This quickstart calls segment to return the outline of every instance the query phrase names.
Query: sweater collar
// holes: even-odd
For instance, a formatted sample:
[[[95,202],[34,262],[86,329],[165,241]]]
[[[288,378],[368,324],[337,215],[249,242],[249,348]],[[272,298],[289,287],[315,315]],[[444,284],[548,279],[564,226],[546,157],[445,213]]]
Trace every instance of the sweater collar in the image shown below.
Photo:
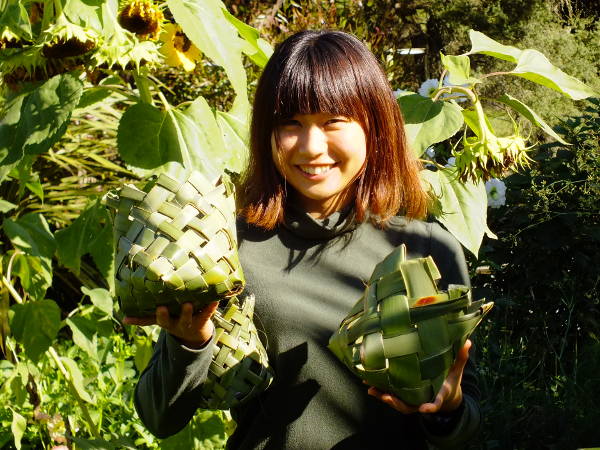
[[[324,219],[315,219],[297,206],[292,204],[288,204],[286,210],[286,215],[284,219],[284,227],[289,230],[292,234],[306,239],[325,240],[347,233],[355,229],[357,225],[354,215],[352,204],[339,211],[333,213]]]

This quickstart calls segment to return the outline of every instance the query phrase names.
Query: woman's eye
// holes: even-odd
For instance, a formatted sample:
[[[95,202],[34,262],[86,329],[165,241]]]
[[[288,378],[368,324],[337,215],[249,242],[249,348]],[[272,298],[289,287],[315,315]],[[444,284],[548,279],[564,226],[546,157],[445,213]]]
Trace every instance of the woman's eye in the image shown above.
[[[327,120],[326,125],[334,125],[343,123],[347,122],[347,119],[343,117],[337,117]]]
[[[292,119],[286,119],[279,122],[279,124],[280,127],[293,127],[300,126],[300,122],[296,120]]]

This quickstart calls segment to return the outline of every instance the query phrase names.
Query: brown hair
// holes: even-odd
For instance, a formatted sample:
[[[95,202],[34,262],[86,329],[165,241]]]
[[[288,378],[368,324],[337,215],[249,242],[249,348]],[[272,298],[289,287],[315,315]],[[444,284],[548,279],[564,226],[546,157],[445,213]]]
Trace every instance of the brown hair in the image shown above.
[[[420,166],[407,145],[402,116],[387,79],[374,55],[354,36],[338,31],[304,31],[293,35],[278,46],[265,68],[258,83],[254,101],[250,133],[250,162],[238,192],[242,214],[248,222],[269,230],[283,221],[286,196],[285,180],[276,169],[271,153],[271,135],[279,122],[296,114],[311,114],[323,112],[349,117],[360,123],[367,137],[367,154],[364,169],[355,182],[356,193],[354,205],[356,221],[363,222],[367,219],[383,227],[389,218],[400,212],[410,218],[423,218],[427,208],[427,198],[419,179]]]

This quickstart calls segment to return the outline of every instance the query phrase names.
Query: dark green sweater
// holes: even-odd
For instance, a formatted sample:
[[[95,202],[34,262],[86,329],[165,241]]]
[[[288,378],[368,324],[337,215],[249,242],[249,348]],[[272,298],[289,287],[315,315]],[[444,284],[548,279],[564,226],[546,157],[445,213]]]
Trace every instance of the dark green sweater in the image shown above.
[[[468,362],[463,378],[464,407],[451,430],[445,430],[423,422],[418,414],[406,416],[367,394],[367,389],[326,347],[330,336],[362,293],[375,265],[400,244],[406,244],[409,258],[432,255],[443,277],[440,287],[445,289],[448,283],[469,284],[463,250],[453,237],[436,224],[393,218],[387,229],[381,230],[367,223],[356,227],[347,215],[337,213],[322,221],[314,220],[304,213],[292,212],[285,225],[270,233],[238,222],[239,251],[247,282],[246,292],[256,296],[255,323],[265,334],[265,345],[276,376],[273,385],[259,398],[232,412],[239,426],[227,445],[232,448],[306,449],[374,449],[387,447],[413,449],[426,448],[426,442],[445,448],[457,447],[472,436],[479,426],[479,394],[472,362]],[[149,366],[142,375],[136,389],[136,405],[139,415],[150,431],[160,437],[171,435],[183,427],[196,411],[199,387],[205,381],[211,354],[208,349],[192,350],[185,348],[172,336],[162,333]]]

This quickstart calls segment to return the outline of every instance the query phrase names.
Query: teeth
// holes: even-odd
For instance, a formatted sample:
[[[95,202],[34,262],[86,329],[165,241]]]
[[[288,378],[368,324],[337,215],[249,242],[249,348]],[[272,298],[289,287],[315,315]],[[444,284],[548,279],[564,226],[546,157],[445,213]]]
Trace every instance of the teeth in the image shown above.
[[[308,174],[315,175],[321,174],[329,171],[332,167],[332,165],[322,166],[306,166],[302,165],[300,166],[299,166],[302,171]]]

